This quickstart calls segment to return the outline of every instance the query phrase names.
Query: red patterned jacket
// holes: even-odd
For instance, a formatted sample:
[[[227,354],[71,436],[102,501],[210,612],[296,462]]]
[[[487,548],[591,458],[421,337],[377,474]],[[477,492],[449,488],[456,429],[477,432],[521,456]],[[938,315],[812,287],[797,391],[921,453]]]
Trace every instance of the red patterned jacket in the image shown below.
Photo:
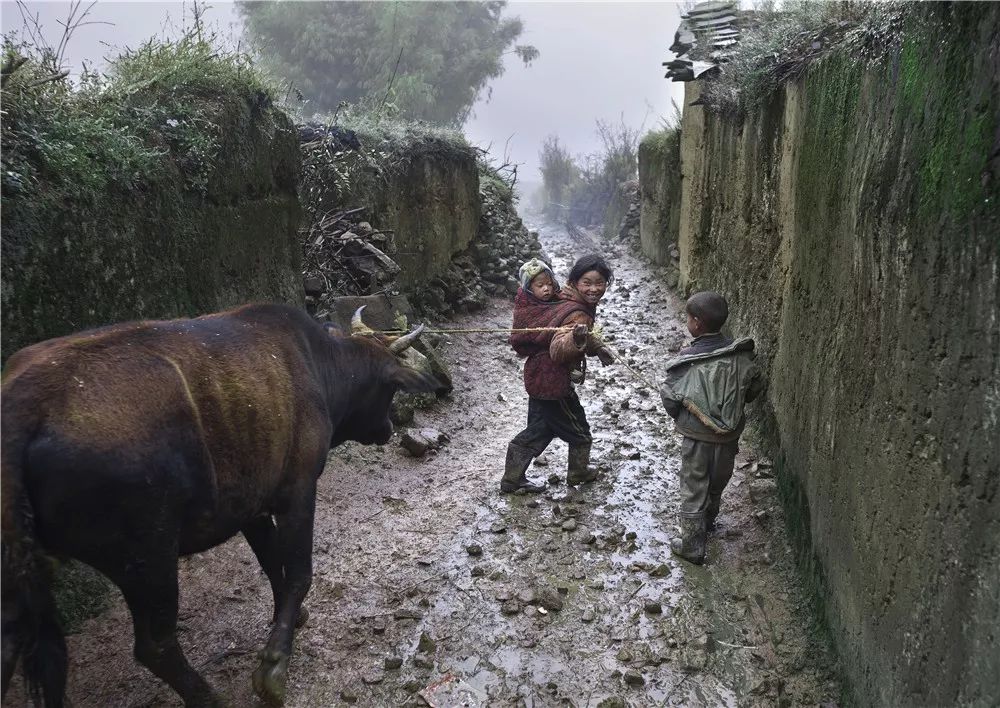
[[[512,333],[509,342],[519,356],[526,357],[523,374],[525,388],[529,396],[542,399],[555,400],[568,397],[573,391],[569,372],[588,354],[596,354],[597,345],[590,336],[583,347],[576,346],[571,333],[572,325],[579,324],[592,325],[597,311],[585,302],[575,289],[566,284],[559,294],[559,300],[547,302],[538,300],[529,292],[519,290],[515,299],[513,329],[567,326],[566,330],[558,332],[538,332]]]

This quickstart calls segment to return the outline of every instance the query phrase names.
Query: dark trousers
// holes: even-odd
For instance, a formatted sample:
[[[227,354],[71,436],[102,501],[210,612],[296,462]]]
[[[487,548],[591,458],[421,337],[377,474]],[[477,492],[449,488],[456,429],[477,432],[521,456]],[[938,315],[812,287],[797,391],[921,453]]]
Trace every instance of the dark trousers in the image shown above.
[[[529,397],[527,427],[513,438],[511,444],[530,450],[534,456],[540,455],[554,438],[558,437],[572,446],[591,444],[592,438],[589,424],[584,410],[577,395],[574,391],[569,397],[556,400],[546,400]]]
[[[684,437],[681,448],[680,491],[681,508],[680,513],[681,517],[697,518],[707,514],[709,521],[713,521],[718,513],[722,493],[729,482],[733,472],[738,446],[737,441],[726,443],[711,443]]]

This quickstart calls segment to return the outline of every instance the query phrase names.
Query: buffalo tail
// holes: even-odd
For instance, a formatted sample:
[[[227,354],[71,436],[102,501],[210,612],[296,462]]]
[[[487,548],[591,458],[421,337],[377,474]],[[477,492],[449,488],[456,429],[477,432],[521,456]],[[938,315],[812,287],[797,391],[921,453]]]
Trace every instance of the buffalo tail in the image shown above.
[[[32,434],[24,423],[26,408],[11,405],[15,396],[4,395],[2,415],[2,454],[0,458],[0,473],[2,508],[2,548],[0,554],[2,565],[2,694],[6,694],[19,657],[21,658],[28,692],[36,706],[43,702],[46,708],[57,708],[63,705],[67,671],[67,648],[57,616],[52,589],[52,564],[41,548],[36,536],[33,509],[25,487],[24,468],[27,446]]]

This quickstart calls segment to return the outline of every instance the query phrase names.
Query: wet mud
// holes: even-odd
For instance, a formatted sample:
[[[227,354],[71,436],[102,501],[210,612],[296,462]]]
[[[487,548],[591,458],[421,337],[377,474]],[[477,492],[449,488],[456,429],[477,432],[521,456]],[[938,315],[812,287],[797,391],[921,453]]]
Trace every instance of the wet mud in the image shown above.
[[[388,705],[604,706],[835,705],[840,695],[833,659],[815,632],[806,598],[798,586],[768,465],[744,445],[703,568],[671,557],[668,543],[675,525],[679,440],[656,395],[621,364],[602,368],[595,359],[580,393],[595,435],[595,464],[604,471],[598,481],[574,491],[564,486],[567,446],[557,440],[528,474],[555,480],[545,495],[500,496],[498,489],[507,441],[524,426],[527,404],[520,376],[521,364],[501,335],[454,336],[443,346],[456,384],[452,399],[416,413],[415,427],[434,427],[451,438],[441,449],[414,459],[395,441],[383,447],[343,446],[330,455],[317,500],[313,586],[306,600],[311,619],[298,633],[289,672],[287,706]],[[259,705],[249,684],[256,653],[266,642],[272,609],[269,585],[241,537],[181,562],[181,642],[191,662],[236,706]],[[647,378],[686,339],[679,300],[625,246],[602,246],[619,276],[602,303],[598,318],[611,345]],[[175,694],[132,659],[130,617],[121,600],[70,638],[69,698],[77,706],[181,705]],[[593,245],[573,239],[560,228],[544,227],[540,237],[559,274]],[[483,312],[449,322],[452,327],[509,327],[511,304],[498,298]]]

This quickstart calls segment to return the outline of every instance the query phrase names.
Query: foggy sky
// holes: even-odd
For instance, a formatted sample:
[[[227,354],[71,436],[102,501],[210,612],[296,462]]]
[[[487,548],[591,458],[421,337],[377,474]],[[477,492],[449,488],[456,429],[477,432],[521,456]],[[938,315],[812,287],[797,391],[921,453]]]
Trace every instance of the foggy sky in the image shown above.
[[[520,180],[538,183],[537,154],[544,136],[555,133],[574,155],[596,150],[595,119],[617,122],[622,116],[629,126],[654,130],[671,111],[671,95],[680,104],[684,86],[664,80],[661,62],[670,58],[668,49],[679,21],[679,2],[510,2],[504,15],[521,17],[526,28],[517,43],[535,45],[542,54],[528,69],[513,54],[506,58],[506,72],[492,83],[492,97],[485,92],[464,129],[472,142],[485,147],[492,144],[492,152],[501,159],[508,139],[510,159],[521,164]],[[80,27],[73,36],[65,58],[75,74],[83,61],[101,70],[104,57],[117,54],[122,47],[134,47],[154,35],[178,36],[185,17],[190,18],[192,5],[181,2],[98,2],[87,20],[114,23]],[[203,18],[230,45],[239,41],[241,25],[233,3],[216,1],[208,5]],[[49,44],[56,45],[62,32],[58,22],[66,19],[68,1],[26,2],[32,14],[38,13]],[[4,33],[22,26],[21,14],[13,0],[1,0],[0,19]]]

